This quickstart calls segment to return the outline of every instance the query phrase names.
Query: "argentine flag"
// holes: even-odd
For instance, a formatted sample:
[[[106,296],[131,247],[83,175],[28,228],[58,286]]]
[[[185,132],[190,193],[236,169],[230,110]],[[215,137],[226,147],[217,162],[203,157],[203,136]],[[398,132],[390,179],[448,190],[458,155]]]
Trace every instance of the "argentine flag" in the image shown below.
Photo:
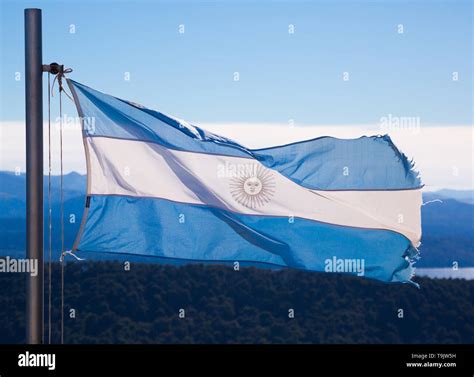
[[[413,262],[417,257],[421,234],[421,182],[410,161],[397,149],[388,136],[374,136],[348,140],[324,137],[263,149],[249,149],[231,140],[208,132],[184,121],[121,99],[101,93],[75,81],[67,80],[83,123],[83,136],[87,165],[87,197],[83,218],[73,251],[133,254],[194,261],[247,262],[314,271],[347,273],[390,282],[409,282],[413,274]]]

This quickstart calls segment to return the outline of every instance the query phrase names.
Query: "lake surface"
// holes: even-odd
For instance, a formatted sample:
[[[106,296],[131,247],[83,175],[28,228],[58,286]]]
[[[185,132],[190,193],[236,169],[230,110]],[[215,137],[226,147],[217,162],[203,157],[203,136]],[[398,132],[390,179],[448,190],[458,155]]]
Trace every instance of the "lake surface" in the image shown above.
[[[459,279],[474,280],[474,268],[458,268],[456,271],[451,268],[416,268],[415,275],[417,276],[424,277],[437,278],[439,279],[444,278]]]

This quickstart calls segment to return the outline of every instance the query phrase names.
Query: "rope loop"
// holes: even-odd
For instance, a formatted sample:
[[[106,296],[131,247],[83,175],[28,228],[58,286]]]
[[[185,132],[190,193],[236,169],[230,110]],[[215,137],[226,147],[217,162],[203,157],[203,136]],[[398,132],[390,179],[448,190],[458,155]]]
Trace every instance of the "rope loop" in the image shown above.
[[[74,102],[73,98],[64,90],[64,88],[62,80],[66,73],[71,73],[73,70],[69,68],[64,69],[62,65],[61,67],[62,67],[58,73],[56,75],[53,81],[52,88],[52,92],[53,90],[52,96],[54,96],[54,90],[53,92],[54,86],[56,81],[58,82],[59,92],[59,93],[64,92],[69,99]]]
[[[54,86],[57,80],[59,89],[59,93],[64,92],[69,99],[74,102],[72,96],[67,93],[64,88],[62,79],[66,77],[66,75],[74,71],[70,68],[64,68],[64,66],[57,63],[52,63],[48,65],[43,65],[43,71],[55,75],[51,88],[51,96],[55,97],[54,96]]]

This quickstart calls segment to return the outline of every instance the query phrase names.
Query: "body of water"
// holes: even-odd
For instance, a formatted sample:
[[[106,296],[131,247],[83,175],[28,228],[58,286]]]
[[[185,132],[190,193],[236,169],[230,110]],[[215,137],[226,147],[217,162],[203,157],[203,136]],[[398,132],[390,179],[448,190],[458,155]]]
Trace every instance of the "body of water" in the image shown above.
[[[474,280],[474,268],[458,268],[456,271],[452,268],[416,268],[415,274],[416,276],[433,278],[437,278],[439,279],[444,278],[459,279]]]

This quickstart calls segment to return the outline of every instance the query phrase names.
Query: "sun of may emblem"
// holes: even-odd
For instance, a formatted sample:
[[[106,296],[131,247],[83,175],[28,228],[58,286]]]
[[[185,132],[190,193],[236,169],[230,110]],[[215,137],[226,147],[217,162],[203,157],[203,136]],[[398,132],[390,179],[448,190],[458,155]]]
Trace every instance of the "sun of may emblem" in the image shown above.
[[[230,179],[230,190],[233,197],[236,201],[245,206],[254,209],[264,205],[269,202],[275,191],[275,180],[271,171],[258,164],[250,164],[236,169],[236,175]]]

